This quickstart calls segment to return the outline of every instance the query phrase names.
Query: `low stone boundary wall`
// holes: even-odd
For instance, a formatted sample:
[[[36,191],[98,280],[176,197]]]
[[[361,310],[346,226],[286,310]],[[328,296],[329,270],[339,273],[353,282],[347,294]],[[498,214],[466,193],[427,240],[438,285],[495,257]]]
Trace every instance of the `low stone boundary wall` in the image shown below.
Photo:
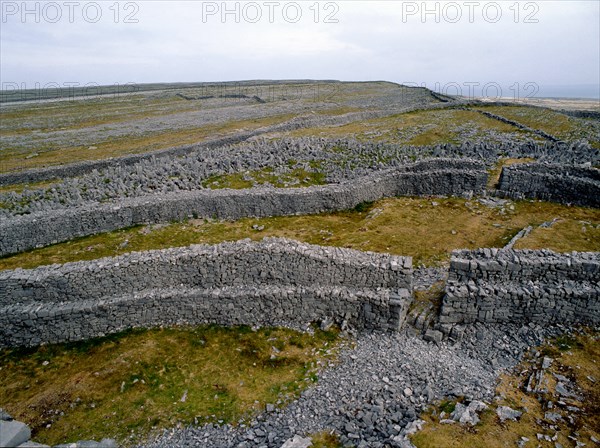
[[[600,120],[600,111],[578,110],[567,110],[563,109],[558,111],[565,115],[577,118],[589,119]]]
[[[301,188],[257,188],[241,190],[203,190],[152,195],[130,198],[114,202],[26,215],[0,221],[0,256],[16,253],[79,237],[110,231],[139,224],[178,221],[191,217],[234,219],[251,216],[260,217],[315,213],[350,209],[363,202],[404,195],[461,195],[467,193],[482,193],[485,189],[488,175],[483,164],[475,161],[451,159],[431,159],[397,169],[387,170],[347,183]]]
[[[477,112],[485,116],[513,126],[519,129],[527,131],[533,133],[542,137],[552,142],[560,142],[561,140],[541,130],[532,128],[522,124],[518,122],[496,114],[484,110],[468,109]]]
[[[577,205],[595,207],[600,207],[600,169],[548,164],[524,164],[504,167],[501,174],[498,189],[499,195],[518,199],[527,197]]]
[[[482,322],[553,323],[573,324],[580,323],[600,324],[600,253],[579,253],[561,254],[550,251],[481,249],[474,251],[455,251],[452,256],[446,290],[441,311],[440,323],[445,324]]]
[[[0,173],[0,186],[24,183],[34,183],[54,179],[80,176],[91,172],[94,170],[102,170],[112,166],[126,166],[133,165],[143,160],[148,160],[153,158],[174,157],[181,156],[203,148],[211,148],[240,143],[252,137],[259,135],[265,131],[254,131],[235,134],[237,135],[211,140],[196,144],[179,146],[165,149],[148,152],[98,160],[91,160],[56,166],[12,172]]]
[[[97,160],[90,160],[62,165],[3,173],[0,173],[0,186],[24,183],[34,183],[58,178],[62,179],[84,175],[95,170],[102,170],[109,167],[134,165],[143,160],[178,157],[206,148],[215,148],[240,143],[254,137],[273,132],[284,132],[314,126],[338,126],[357,121],[384,117],[395,114],[423,110],[434,110],[448,107],[448,103],[433,103],[383,111],[373,111],[353,112],[336,116],[323,116],[301,115],[284,122],[216,139],[209,140],[189,145],[184,145],[158,150],[136,154],[129,154],[117,157]],[[469,104],[469,103],[461,101],[456,104]]]
[[[29,270],[0,271],[0,347],[27,346],[85,339],[135,327],[151,327],[160,325],[213,323],[223,325],[301,325],[326,319],[360,329],[398,330],[403,323],[412,298],[412,258],[337,248],[316,246],[278,238],[266,238],[261,242],[244,241],[134,253],[112,258],[47,266]]]

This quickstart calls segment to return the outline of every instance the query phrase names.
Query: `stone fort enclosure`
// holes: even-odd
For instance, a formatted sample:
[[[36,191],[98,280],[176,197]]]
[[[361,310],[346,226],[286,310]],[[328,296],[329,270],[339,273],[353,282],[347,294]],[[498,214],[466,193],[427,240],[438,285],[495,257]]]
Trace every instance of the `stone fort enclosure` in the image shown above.
[[[498,188],[500,193],[508,197],[519,198],[533,198],[577,205],[596,207],[600,207],[600,171],[596,169],[552,164],[526,164],[503,167]]]
[[[187,427],[165,431],[150,446],[285,446],[293,435],[338,434],[340,446],[413,446],[406,436],[421,425],[418,415],[435,400],[459,397],[455,422],[482,400],[500,406],[494,384],[500,373],[509,371],[528,350],[559,334],[577,335],[579,325],[600,326],[600,253],[511,250],[514,245],[597,251],[600,228],[600,112],[568,111],[440,95],[427,89],[382,82],[350,83],[299,80],[291,82],[262,81],[152,85],[124,98],[38,102],[33,106],[1,103],[0,257],[10,257],[4,267],[30,266],[55,260],[91,258],[137,248],[162,247],[255,235],[261,230],[316,242],[413,255],[421,265],[414,268],[412,257],[309,244],[282,238],[201,244],[26,269],[0,270],[0,349],[31,361],[36,384],[27,368],[21,381],[5,368],[10,393],[1,405],[14,406],[19,418],[32,424],[33,436],[89,426],[109,437],[120,424],[128,444],[136,443],[136,431],[148,422],[152,434],[176,423]],[[152,368],[137,370],[138,358],[118,356],[120,373],[94,367],[106,387],[101,402],[92,382],[80,381],[82,369],[71,374],[44,349],[12,349],[86,340],[136,328],[191,326],[196,334],[215,330],[196,325],[309,328],[337,326],[353,340],[338,352],[328,343],[309,352],[336,355],[339,364],[305,363],[304,381],[318,372],[318,382],[289,405],[301,377],[289,388],[270,383],[266,399],[244,387],[253,409],[265,411],[237,426],[238,416],[221,418],[222,402],[235,404],[246,378],[236,378],[239,360],[234,343],[226,343],[234,354],[226,369],[234,379],[223,383],[213,368],[189,375],[180,364],[173,377],[151,384]],[[557,433],[555,414],[571,422],[578,445],[584,427],[570,418],[589,414],[584,402],[569,414],[545,413],[533,434]],[[175,352],[159,341],[171,331],[138,335],[153,341],[160,361],[147,363],[160,369]],[[211,223],[216,221],[327,213],[323,215],[261,222]],[[202,397],[188,387],[188,378],[207,380],[205,412]],[[270,329],[243,337],[269,337],[263,356],[280,345]],[[504,245],[504,249],[454,250],[449,269],[446,260],[452,248]],[[103,365],[101,358],[89,353],[77,357],[86,364]],[[150,351],[150,345],[129,342],[127,352]],[[181,224],[138,229],[132,226],[175,222]],[[44,374],[59,374],[56,384],[44,383]],[[68,418],[83,410],[81,423],[72,425]],[[187,364],[213,367],[210,359]],[[371,202],[405,195],[411,199]],[[44,251],[27,251],[67,241]],[[106,402],[123,413],[105,411]],[[225,358],[221,344],[214,356]],[[164,388],[164,396],[147,394]]]
[[[455,251],[452,256],[440,320],[441,324],[469,324],[475,322],[515,322],[522,323],[533,322],[545,324],[553,323],[570,324],[586,323],[595,325],[600,324],[600,254],[596,252],[561,254],[546,250],[514,250],[480,249],[475,251]]]
[[[93,203],[79,207],[29,214],[0,221],[0,256],[11,254],[79,237],[118,229],[138,224],[177,221],[193,217],[235,219],[251,216],[258,217],[303,214],[350,209],[363,202],[389,197],[409,195],[456,195],[480,193],[484,191],[487,179],[487,173],[483,164],[478,161],[450,159],[432,159],[395,169],[387,170],[366,176],[351,182],[302,188],[270,188],[264,187],[241,190],[202,190],[135,197],[109,203]]]
[[[274,325],[304,326],[311,322],[329,321],[359,329],[398,330],[402,325],[412,298],[412,258],[311,245],[283,239],[267,238],[257,244],[248,240],[214,245],[194,245],[189,247],[127,254],[119,257],[29,269],[0,272],[0,346],[26,346],[85,339],[135,327],[150,327],[169,324]]]

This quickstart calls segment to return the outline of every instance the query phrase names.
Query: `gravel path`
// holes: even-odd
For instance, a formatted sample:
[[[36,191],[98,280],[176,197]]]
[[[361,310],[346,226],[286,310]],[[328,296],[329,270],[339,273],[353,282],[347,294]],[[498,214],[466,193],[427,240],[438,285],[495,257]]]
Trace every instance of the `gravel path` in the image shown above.
[[[515,366],[529,347],[540,344],[544,338],[563,332],[564,328],[544,328],[535,325],[523,326],[476,325],[466,327],[462,341],[445,341],[438,344],[426,342],[410,328],[399,334],[372,333],[359,335],[353,348],[350,343],[345,343],[337,365],[323,370],[319,375],[318,383],[305,391],[299,399],[282,409],[273,409],[260,415],[248,425],[239,427],[210,425],[169,430],[145,446],[157,448],[162,447],[278,447],[296,434],[304,436],[326,429],[336,431],[344,445],[363,447],[410,447],[404,435],[414,427],[419,414],[429,402],[445,397],[464,396],[468,399],[489,400],[493,398],[495,383],[500,373]]]

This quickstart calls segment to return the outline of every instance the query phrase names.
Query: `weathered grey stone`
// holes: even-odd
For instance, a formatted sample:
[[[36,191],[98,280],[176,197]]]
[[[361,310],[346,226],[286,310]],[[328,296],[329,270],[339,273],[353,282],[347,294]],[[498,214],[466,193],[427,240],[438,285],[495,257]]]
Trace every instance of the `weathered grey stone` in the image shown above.
[[[545,412],[544,416],[545,420],[546,420],[552,423],[557,423],[563,419],[561,414],[553,412]]]
[[[442,341],[443,337],[443,333],[441,331],[430,329],[428,329],[423,336],[426,341],[438,343]]]
[[[317,246],[281,239],[267,238],[258,243],[247,240],[210,246],[204,245],[128,254],[113,258],[40,267],[32,270],[1,271],[0,277],[0,345],[15,346],[79,340],[111,333],[132,327],[151,327],[163,325],[212,323],[223,325],[289,325],[305,328],[307,323],[328,321],[358,329],[379,329],[397,331],[402,327],[412,296],[412,264],[410,258],[338,248]]]
[[[537,164],[521,164],[504,167],[502,171],[498,188],[500,193],[508,197],[519,198],[526,197],[600,208],[600,171],[593,168],[585,168],[552,164]]]
[[[12,416],[7,412],[4,409],[0,408],[0,420],[3,421],[9,421],[13,420]]]
[[[487,408],[486,404],[480,401],[474,400],[467,406],[462,403],[457,403],[454,410],[451,415],[451,419],[462,424],[468,424],[472,426],[476,425],[480,420],[477,413]]]
[[[206,218],[237,219],[250,216],[263,217],[314,213],[350,209],[363,202],[402,195],[459,195],[467,191],[481,192],[485,189],[487,174],[484,164],[471,160],[443,159],[431,159],[413,164],[377,172],[343,183],[301,188],[273,188],[265,187],[240,190],[205,190],[183,191],[126,198],[110,203],[87,202],[72,208],[42,211],[0,220],[0,256],[6,255],[74,238],[141,224],[180,221],[192,216]]]
[[[18,448],[50,448],[50,446],[48,445],[43,444],[31,441],[28,441],[18,446]]]
[[[304,438],[298,435],[295,435],[294,437],[287,440],[281,447],[282,448],[307,448],[311,446],[312,444],[312,439],[308,438]]]
[[[10,421],[0,420],[0,446],[9,448],[12,447],[17,447],[30,439],[31,435],[31,430],[26,424],[14,420]]]
[[[553,359],[545,356],[543,359],[542,364],[542,369],[546,370],[547,369],[551,366]]]
[[[440,320],[442,324],[483,322],[556,323],[564,324],[579,323],[600,324],[600,253],[557,253],[547,250],[534,251],[528,250],[500,250],[494,253],[490,250],[483,249],[474,251],[453,251]]]
[[[513,409],[507,406],[499,406],[496,411],[497,414],[501,422],[508,420],[516,421],[522,414],[522,412]]]

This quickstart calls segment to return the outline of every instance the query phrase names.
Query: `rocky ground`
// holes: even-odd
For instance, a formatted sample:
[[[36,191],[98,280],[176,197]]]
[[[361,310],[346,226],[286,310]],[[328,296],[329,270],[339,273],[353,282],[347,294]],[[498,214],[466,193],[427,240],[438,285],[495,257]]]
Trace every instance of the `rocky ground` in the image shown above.
[[[290,82],[283,85],[258,85],[246,87],[238,85],[208,86],[201,88],[181,88],[158,91],[141,91],[133,95],[108,95],[103,98],[84,98],[80,101],[67,97],[60,103],[37,103],[47,114],[30,116],[31,104],[19,103],[2,103],[0,111],[2,115],[0,143],[3,147],[21,151],[59,150],[63,147],[78,146],[94,146],[111,140],[155,135],[168,131],[191,129],[233,122],[287,115],[313,114],[335,108],[345,107],[392,113],[440,102],[425,89],[401,87],[391,83],[333,83],[325,81],[317,83],[306,83]],[[91,110],[83,108],[88,104],[96,107]],[[64,104],[72,106],[64,109]]]
[[[544,339],[568,331],[565,327],[554,327],[478,324],[464,328],[460,339],[436,340],[424,336],[412,326],[399,334],[371,333],[357,335],[353,342],[345,342],[336,365],[323,366],[316,385],[306,390],[299,399],[283,408],[275,402],[251,422],[243,422],[237,427],[208,424],[167,431],[143,446],[155,448],[177,446],[230,447],[280,447],[288,440],[296,436],[296,440],[321,431],[334,431],[344,446],[371,447],[412,447],[407,436],[417,430],[423,422],[418,417],[428,405],[443,398],[464,397],[466,402],[491,401],[494,396],[495,385],[500,374],[515,367],[528,349],[542,343]],[[444,271],[427,269],[417,275],[417,288],[427,287],[444,275]],[[457,421],[463,416],[463,412],[457,415]]]
[[[343,446],[374,447],[404,447],[411,446],[405,437],[418,427],[419,415],[430,402],[446,397],[466,397],[467,401],[493,399],[496,379],[500,373],[515,366],[528,347],[541,343],[545,337],[558,334],[562,329],[554,328],[480,325],[468,328],[462,341],[426,342],[421,336],[409,331],[405,334],[392,335],[379,333],[365,334],[358,337],[354,346],[346,346],[340,356],[339,364],[322,371],[317,385],[305,391],[299,399],[283,409],[267,407],[266,411],[250,423],[238,427],[209,425],[170,430],[145,446],[151,447],[194,446],[215,447],[277,447],[296,435],[305,436],[324,430],[332,430],[339,434]]]

